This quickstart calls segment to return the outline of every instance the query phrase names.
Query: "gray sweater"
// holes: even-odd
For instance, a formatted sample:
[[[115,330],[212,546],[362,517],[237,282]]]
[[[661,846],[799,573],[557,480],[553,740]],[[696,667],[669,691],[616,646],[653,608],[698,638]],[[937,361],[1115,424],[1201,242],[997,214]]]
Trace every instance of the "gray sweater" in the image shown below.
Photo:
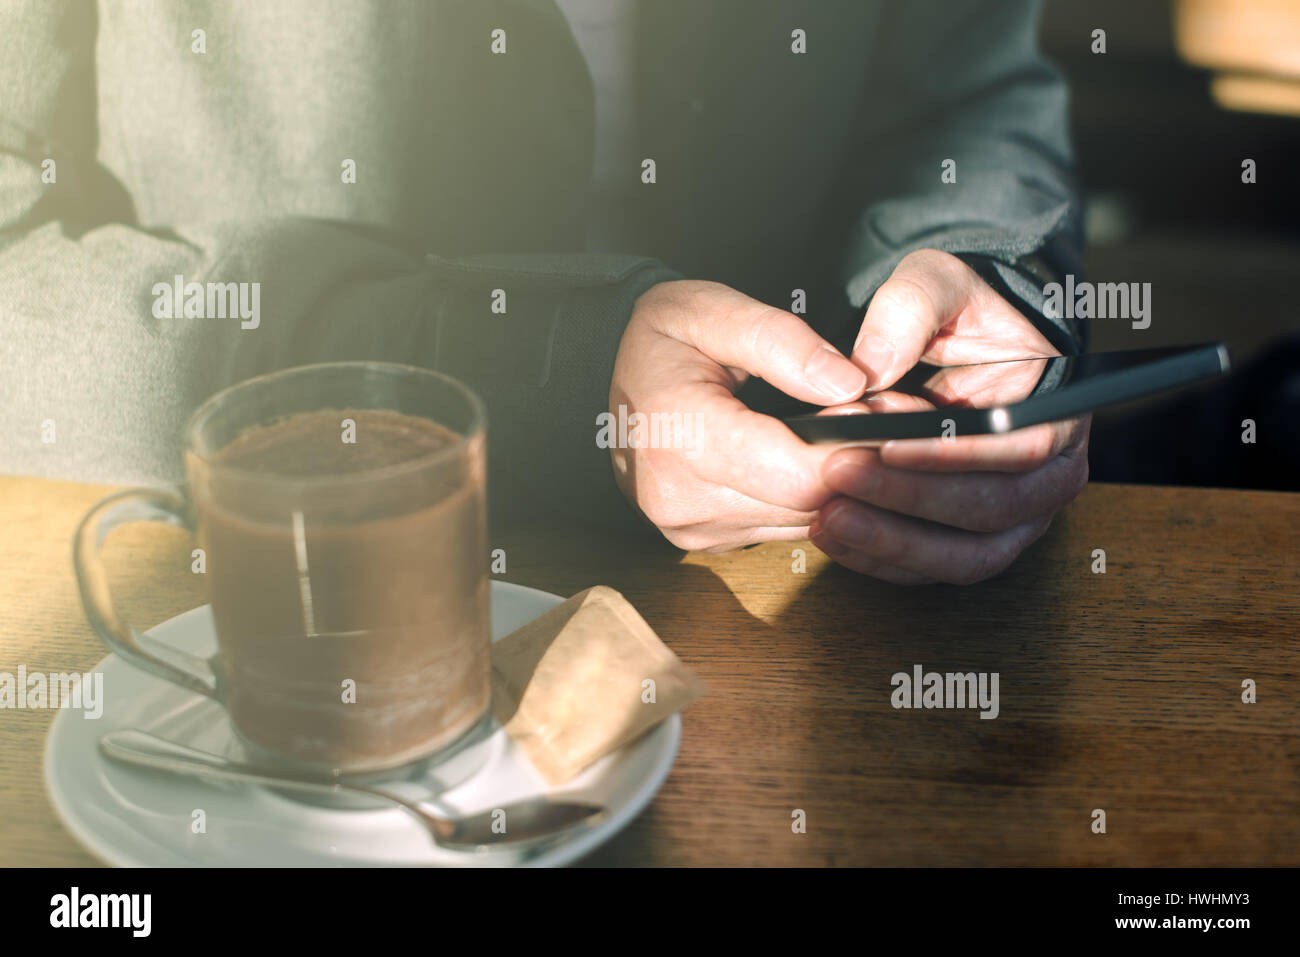
[[[599,253],[585,250],[593,150],[593,92],[587,67],[554,0],[2,0],[0,21],[0,471],[119,483],[180,481],[180,433],[192,408],[218,388],[265,370],[328,359],[386,359],[437,368],[470,382],[489,404],[493,513],[543,512],[635,528],[595,436],[621,334],[637,296],[656,282],[686,276],[719,280],[788,309],[794,288],[806,290],[810,323],[846,346],[870,296],[905,252],[927,246],[970,256],[1017,298],[1064,351],[1073,351],[1075,331],[1037,315],[1042,279],[1026,271],[1027,260],[1058,273],[1076,268],[1079,221],[1068,182],[1065,89],[1035,51],[1033,4],[1003,0],[888,3],[830,0],[808,8],[775,0],[641,0],[637,30],[635,134],[641,157],[655,159],[656,182],[644,184],[639,161],[617,209],[638,245]],[[258,325],[232,318],[158,317],[155,286],[183,282],[261,283]],[[943,160],[956,160],[957,183],[940,182]],[[506,291],[506,314],[491,310],[495,289]],[[804,30],[807,53],[793,52],[793,30]]]

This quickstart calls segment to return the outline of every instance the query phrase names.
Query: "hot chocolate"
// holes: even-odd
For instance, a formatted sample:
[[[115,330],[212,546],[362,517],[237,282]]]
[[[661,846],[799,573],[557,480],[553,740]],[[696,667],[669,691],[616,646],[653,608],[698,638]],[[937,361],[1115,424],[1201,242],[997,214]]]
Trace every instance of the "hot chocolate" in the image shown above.
[[[207,486],[194,492],[220,653],[221,676],[232,721],[246,740],[263,749],[317,765],[356,771],[393,767],[432,753],[457,738],[486,714],[490,692],[490,642],[481,454],[457,454],[461,437],[426,419],[386,410],[324,410],[300,413],[245,431],[212,456]]]

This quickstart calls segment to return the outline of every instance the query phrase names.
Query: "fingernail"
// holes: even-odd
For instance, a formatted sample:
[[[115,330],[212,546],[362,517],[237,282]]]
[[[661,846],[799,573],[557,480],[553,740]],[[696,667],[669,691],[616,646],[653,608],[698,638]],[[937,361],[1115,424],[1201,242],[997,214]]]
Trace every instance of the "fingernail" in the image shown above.
[[[837,454],[825,471],[824,478],[827,484],[835,491],[858,498],[869,498],[879,487],[881,479],[878,456],[868,450],[847,450]]]
[[[896,357],[895,347],[888,339],[875,335],[868,335],[855,346],[854,353],[870,371],[870,381],[873,387],[882,383],[893,364]]]
[[[807,362],[804,369],[805,377],[811,385],[834,401],[850,401],[858,397],[866,388],[867,378],[865,373],[832,347],[825,346],[815,352]]]
[[[826,531],[834,538],[847,544],[858,545],[867,543],[874,533],[875,525],[863,510],[845,505],[835,510],[825,519]]]

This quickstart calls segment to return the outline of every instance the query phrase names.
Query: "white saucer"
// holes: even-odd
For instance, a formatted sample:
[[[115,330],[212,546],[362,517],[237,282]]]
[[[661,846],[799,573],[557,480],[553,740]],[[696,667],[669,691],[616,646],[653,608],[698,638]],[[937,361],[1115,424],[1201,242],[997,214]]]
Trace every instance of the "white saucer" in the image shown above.
[[[398,807],[348,810],[317,806],[258,786],[160,774],[110,763],[98,752],[98,739],[109,731],[134,727],[217,754],[235,754],[233,733],[224,711],[217,703],[138,670],[111,653],[93,669],[103,673],[104,705],[100,719],[87,719],[81,710],[62,710],[52,723],[45,752],[44,773],[51,802],[65,826],[88,851],[108,864],[123,866],[555,866],[571,862],[605,842],[641,812],[659,789],[675,759],[681,732],[681,716],[676,714],[631,744],[600,761],[564,787],[553,791],[604,804],[608,814],[529,851],[505,848],[469,853],[437,848],[421,825]],[[492,721],[490,734],[432,770],[434,791],[440,778],[454,784],[429,805],[452,816],[493,808],[551,790],[499,725]],[[495,641],[563,601],[560,597],[533,589],[496,581],[491,583],[491,613]],[[148,633],[156,639],[206,657],[216,650],[209,606],[201,606],[161,624]],[[206,832],[193,833],[194,810],[202,809]]]

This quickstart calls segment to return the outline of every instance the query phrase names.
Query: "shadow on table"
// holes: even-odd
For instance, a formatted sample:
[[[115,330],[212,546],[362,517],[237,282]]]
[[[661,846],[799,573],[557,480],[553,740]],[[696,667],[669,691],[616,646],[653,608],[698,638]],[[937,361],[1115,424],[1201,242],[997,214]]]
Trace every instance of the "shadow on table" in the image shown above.
[[[972,587],[940,586],[902,588],[868,579],[834,564],[808,582],[776,622],[777,629],[810,650],[815,678],[801,693],[810,706],[814,736],[808,743],[808,836],[820,863],[875,866],[993,865],[1051,860],[1058,828],[1048,820],[1061,812],[1043,793],[1063,759],[1058,711],[1067,697],[1053,626],[1063,604],[1053,583],[1062,571],[1035,559],[1053,553],[1051,532],[1002,577]],[[926,672],[999,674],[997,718],[981,718],[979,708],[894,708],[894,674],[912,675],[917,664]],[[1088,809],[1078,808],[1078,827],[1088,827]]]
[[[972,587],[903,588],[868,579],[835,565],[811,568],[790,602],[769,621],[756,618],[712,569],[680,561],[680,553],[668,548],[624,554],[597,541],[547,545],[545,565],[521,567],[519,580],[568,594],[599,581],[623,591],[669,646],[705,679],[711,692],[687,711],[678,761],[656,800],[624,832],[581,862],[593,866],[697,864],[803,866],[989,865],[1051,861],[1057,846],[1062,809],[1048,795],[1063,782],[1060,713],[1070,678],[1060,666],[1054,627],[1065,604],[1054,529],[1001,578]],[[894,709],[890,676],[918,665],[925,671],[999,673],[999,716],[981,720],[978,709]],[[766,587],[775,559],[789,572],[789,558],[757,551],[738,554],[728,578]],[[1088,827],[1088,808],[1066,809],[1082,828]],[[805,833],[791,827],[802,816]]]
[[[608,567],[602,580],[615,584],[648,620],[665,643],[706,681],[709,693],[685,712],[682,741],[675,765],[657,798],[627,829],[581,862],[588,866],[665,866],[743,863],[788,831],[788,799],[778,782],[788,779],[790,759],[782,746],[805,722],[793,700],[783,694],[770,701],[763,688],[797,664],[794,649],[783,649],[778,633],[745,609],[724,581],[710,569],[680,562],[674,552],[671,568],[643,562],[636,566]]]

